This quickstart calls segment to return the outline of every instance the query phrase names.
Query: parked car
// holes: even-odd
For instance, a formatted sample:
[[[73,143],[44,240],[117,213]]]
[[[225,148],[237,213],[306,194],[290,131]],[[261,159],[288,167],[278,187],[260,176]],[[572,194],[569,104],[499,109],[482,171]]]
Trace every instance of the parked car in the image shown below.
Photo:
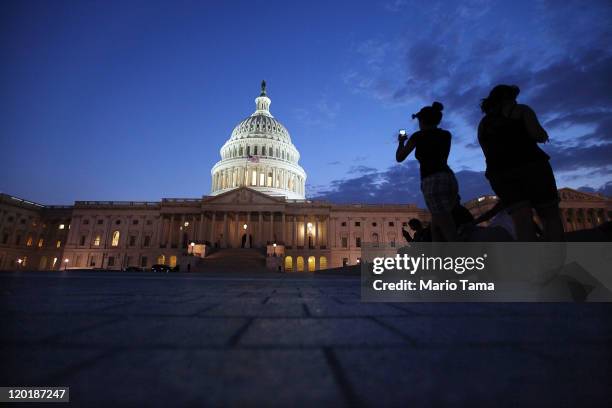
[[[161,264],[156,264],[151,267],[151,271],[154,272],[170,272],[173,270],[170,266]]]
[[[142,268],[134,266],[129,266],[124,269],[125,272],[142,272],[143,270]]]

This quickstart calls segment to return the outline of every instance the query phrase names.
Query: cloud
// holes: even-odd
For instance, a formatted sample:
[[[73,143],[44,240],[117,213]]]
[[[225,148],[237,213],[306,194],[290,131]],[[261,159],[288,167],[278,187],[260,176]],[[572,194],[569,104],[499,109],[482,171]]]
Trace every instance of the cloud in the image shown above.
[[[612,133],[612,31],[609,24],[612,19],[612,5],[606,1],[593,1],[586,8],[582,2],[569,0],[562,6],[551,0],[513,4],[475,0],[464,2],[411,1],[400,5],[391,2],[387,9],[402,13],[412,22],[395,38],[368,40],[356,50],[363,63],[353,65],[343,80],[356,92],[365,94],[391,105],[410,105],[412,110],[438,99],[445,104],[444,126],[452,125],[455,148],[475,149],[474,136],[482,115],[479,108],[480,99],[487,95],[492,86],[499,83],[518,84],[522,91],[519,100],[533,107],[555,143],[544,147],[550,153],[555,172],[577,172],[585,175],[594,168],[601,168],[600,172],[610,174]]]
[[[416,203],[419,207],[424,207],[424,203],[420,189],[420,179],[418,165],[415,161],[410,161],[403,164],[394,165],[383,171],[375,171],[369,168],[367,173],[333,181],[327,189],[320,190],[312,194],[312,199],[342,203]],[[456,173],[463,202],[478,196],[492,193],[488,182],[483,172],[463,170]]]
[[[604,196],[612,198],[612,181],[610,181],[605,184],[599,188],[597,189],[587,186],[579,187],[578,190],[593,193],[600,194]]]

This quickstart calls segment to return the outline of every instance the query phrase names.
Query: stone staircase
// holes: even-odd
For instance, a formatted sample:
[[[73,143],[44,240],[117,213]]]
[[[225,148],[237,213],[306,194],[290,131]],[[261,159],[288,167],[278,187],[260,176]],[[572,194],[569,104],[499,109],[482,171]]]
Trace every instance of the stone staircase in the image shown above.
[[[198,259],[197,263],[192,266],[191,272],[258,272],[267,271],[265,255],[263,250],[257,249],[231,248],[217,250],[205,258]]]

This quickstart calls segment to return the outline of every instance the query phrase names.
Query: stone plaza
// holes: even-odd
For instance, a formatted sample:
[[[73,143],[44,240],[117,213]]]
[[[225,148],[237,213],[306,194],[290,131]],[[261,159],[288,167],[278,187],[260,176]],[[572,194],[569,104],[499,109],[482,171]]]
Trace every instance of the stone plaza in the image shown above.
[[[555,406],[607,407],[611,397],[610,372],[612,329],[612,304],[440,303],[361,303],[358,277],[316,274],[237,273],[171,274],[66,271],[62,272],[7,272],[0,274],[0,367],[0,386],[69,386],[71,403],[77,406],[369,406]]]

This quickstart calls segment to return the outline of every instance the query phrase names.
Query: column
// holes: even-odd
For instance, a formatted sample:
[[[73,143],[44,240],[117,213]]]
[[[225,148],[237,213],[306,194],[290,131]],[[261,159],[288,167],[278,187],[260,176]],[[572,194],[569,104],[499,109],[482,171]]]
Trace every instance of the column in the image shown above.
[[[240,223],[239,218],[239,212],[236,212],[235,215],[235,225],[236,223],[235,230],[235,238],[237,245],[237,247],[240,247],[241,245]]]
[[[307,217],[305,214],[303,217],[303,227],[304,225],[303,232],[303,244],[304,248],[307,248],[308,239],[307,238],[308,234],[307,221]]]
[[[168,224],[168,228],[166,242],[166,247],[171,247],[172,245],[172,236],[173,226],[174,216],[172,215],[169,216]]]
[[[274,213],[272,210],[270,213],[270,226],[269,241],[272,242],[274,241]]]
[[[179,235],[177,245],[177,247],[182,248],[184,245],[183,238],[185,234],[189,235],[185,226],[185,216],[186,215],[182,214],[180,220]]]
[[[198,240],[203,241],[204,239],[205,230],[204,219],[204,214],[202,213],[200,213],[199,225]]]
[[[314,221],[314,235],[313,244],[315,248],[317,248],[319,247],[318,240],[318,221],[319,221],[317,216],[315,216]]]
[[[297,215],[293,215],[292,236],[292,247],[295,249],[297,247],[297,243],[296,239],[297,235]]]
[[[215,238],[214,234],[216,217],[216,214],[213,210],[212,214],[210,232],[210,241],[213,246],[214,246]]]
[[[284,245],[285,243],[286,225],[286,219],[284,211],[281,215],[281,223],[282,227],[281,234],[281,240]]]
[[[262,212],[259,212],[258,215],[258,225],[257,242],[260,244],[257,246],[262,246],[263,244],[263,237]]]
[[[325,229],[326,235],[326,249],[330,249],[331,248],[330,235],[330,216],[326,217],[326,225]]]
[[[228,231],[228,227],[227,212],[224,212],[223,215],[223,242],[222,240],[223,247],[227,247],[228,239],[227,240]]]

